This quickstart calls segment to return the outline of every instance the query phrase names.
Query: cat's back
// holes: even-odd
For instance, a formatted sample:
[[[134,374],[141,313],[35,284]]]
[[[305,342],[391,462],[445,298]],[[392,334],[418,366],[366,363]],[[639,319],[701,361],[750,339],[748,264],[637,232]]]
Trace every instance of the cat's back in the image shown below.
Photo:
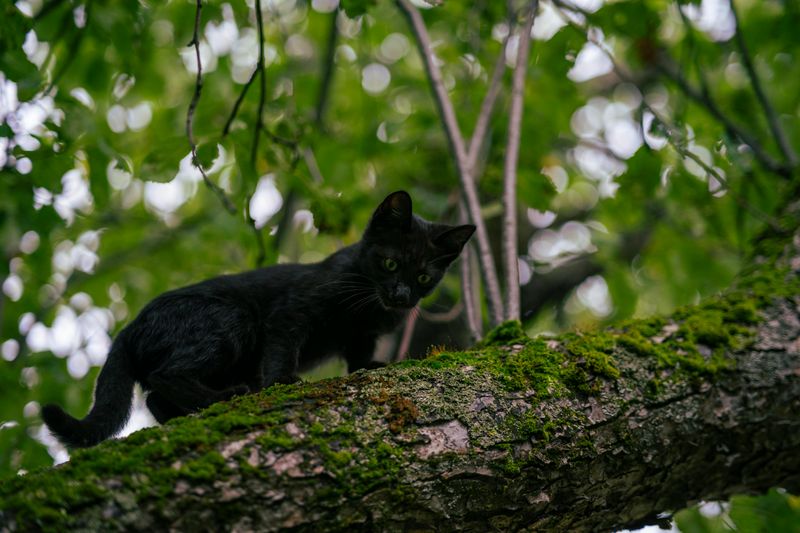
[[[309,285],[304,279],[314,276],[313,267],[309,265],[282,264],[240,273],[219,276],[163,293],[150,301],[119,336],[127,339],[137,337],[151,343],[156,339],[166,342],[168,338],[179,336],[184,337],[192,332],[203,335],[222,334],[222,329],[231,332],[238,331],[246,335],[253,333],[257,327],[290,301],[295,300],[294,294],[298,287]]]
[[[189,301],[203,301],[209,304],[218,303],[246,304],[251,301],[260,302],[277,297],[296,286],[305,284],[304,280],[314,276],[313,265],[289,264],[280,264],[235,274],[226,274],[165,292],[149,303],[147,307],[155,307]]]

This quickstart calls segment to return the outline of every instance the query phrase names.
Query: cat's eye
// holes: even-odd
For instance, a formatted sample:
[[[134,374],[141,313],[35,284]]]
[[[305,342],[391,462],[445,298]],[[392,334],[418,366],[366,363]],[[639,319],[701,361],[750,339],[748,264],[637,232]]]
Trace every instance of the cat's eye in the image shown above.
[[[430,283],[431,279],[432,279],[430,275],[424,274],[420,274],[417,278],[417,280],[420,284],[425,285],[429,283]]]
[[[390,272],[394,272],[398,267],[398,263],[394,260],[390,258],[385,258],[383,261],[383,265],[386,270]]]

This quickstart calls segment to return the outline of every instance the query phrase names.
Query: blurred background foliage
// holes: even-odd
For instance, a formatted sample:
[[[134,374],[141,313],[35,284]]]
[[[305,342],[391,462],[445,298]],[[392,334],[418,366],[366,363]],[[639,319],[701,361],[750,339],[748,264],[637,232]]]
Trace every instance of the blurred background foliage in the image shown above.
[[[8,475],[67,458],[42,428],[38,406],[55,400],[77,415],[89,407],[93,382],[113,336],[145,303],[163,291],[220,274],[283,261],[313,262],[358,239],[376,203],[392,190],[408,189],[419,215],[455,223],[459,196],[457,175],[414,39],[394,2],[381,0],[211,0],[203,4],[198,33],[204,85],[191,124],[201,164],[235,209],[231,214],[192,164],[185,120],[196,86],[194,1],[17,0],[0,7],[0,301],[0,474]],[[526,85],[519,173],[519,255],[524,325],[532,334],[669,311],[726,287],[746,259],[750,244],[783,197],[792,155],[780,146],[751,80],[750,63],[776,112],[779,127],[790,140],[800,137],[799,3],[789,0],[736,0],[739,27],[728,0],[542,1],[539,6]],[[470,135],[506,34],[518,31],[504,1],[430,2],[419,0],[462,131]],[[479,193],[498,262],[503,164],[511,72],[518,35],[513,34],[505,53],[505,85],[480,158]],[[431,344],[455,346],[468,342],[455,268],[453,275],[424,304],[408,355],[423,356]],[[717,531],[729,521],[708,521],[696,510],[678,521],[688,531]],[[260,52],[257,7],[263,18],[263,87],[258,66]],[[400,334],[384,342],[383,357],[396,357]],[[775,514],[783,495],[773,492],[761,507]],[[748,133],[760,146],[745,144],[735,128]],[[783,506],[798,513],[795,499]],[[737,41],[737,26],[749,52]],[[715,117],[710,101],[725,115]]]

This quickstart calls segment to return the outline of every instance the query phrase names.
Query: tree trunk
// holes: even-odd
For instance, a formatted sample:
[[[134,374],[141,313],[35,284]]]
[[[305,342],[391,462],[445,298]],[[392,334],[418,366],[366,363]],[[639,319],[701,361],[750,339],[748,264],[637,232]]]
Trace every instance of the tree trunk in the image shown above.
[[[515,322],[502,325],[470,352],[444,353],[338,379],[284,386],[212,406],[204,412],[75,454],[69,464],[11,479],[0,485],[0,530],[252,530],[375,531],[606,530],[652,523],[697,500],[724,498],[735,493],[757,493],[774,486],[800,491],[800,231],[800,201],[785,210],[782,221],[793,230],[783,235],[767,234],[757,245],[753,262],[730,290],[699,305],[680,309],[671,317],[629,321],[603,331],[564,334],[552,339],[525,339]]]

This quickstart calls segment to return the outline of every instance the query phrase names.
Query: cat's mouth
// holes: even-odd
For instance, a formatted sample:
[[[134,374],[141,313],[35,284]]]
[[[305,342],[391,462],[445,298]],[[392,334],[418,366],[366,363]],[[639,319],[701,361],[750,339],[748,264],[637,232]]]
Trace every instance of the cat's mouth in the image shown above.
[[[381,290],[378,293],[378,299],[382,307],[386,310],[407,310],[413,308],[415,304],[406,299],[403,300],[395,299],[385,294]]]

